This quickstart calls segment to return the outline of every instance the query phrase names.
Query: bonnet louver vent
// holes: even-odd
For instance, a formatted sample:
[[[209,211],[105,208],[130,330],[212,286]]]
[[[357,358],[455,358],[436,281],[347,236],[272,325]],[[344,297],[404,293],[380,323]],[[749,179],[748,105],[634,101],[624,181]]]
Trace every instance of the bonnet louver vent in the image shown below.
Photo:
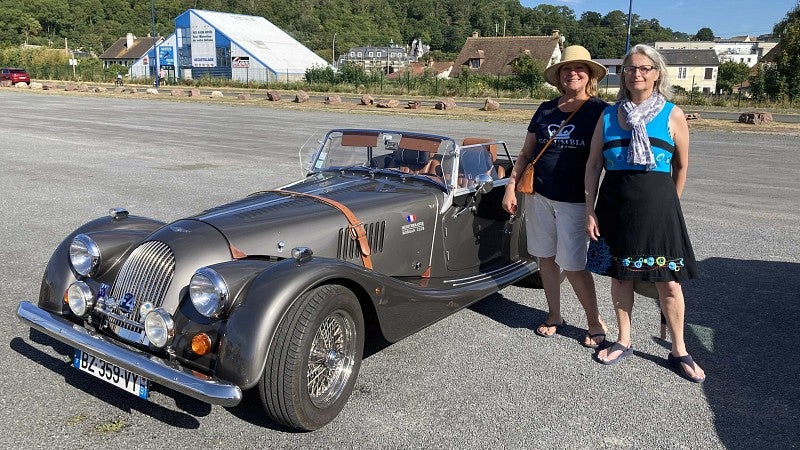
[[[361,255],[358,246],[358,241],[352,238],[349,232],[349,228],[343,228],[339,230],[337,252],[337,258],[344,260],[352,260],[357,259],[360,261]],[[383,249],[385,233],[385,221],[381,221],[364,225],[366,230],[367,238],[372,253],[380,253]]]
[[[255,219],[261,216],[272,212],[290,208],[296,208],[304,204],[313,203],[311,200],[303,199],[281,197],[277,200],[269,203],[269,204],[262,207],[243,211],[236,214],[236,217],[243,219]]]

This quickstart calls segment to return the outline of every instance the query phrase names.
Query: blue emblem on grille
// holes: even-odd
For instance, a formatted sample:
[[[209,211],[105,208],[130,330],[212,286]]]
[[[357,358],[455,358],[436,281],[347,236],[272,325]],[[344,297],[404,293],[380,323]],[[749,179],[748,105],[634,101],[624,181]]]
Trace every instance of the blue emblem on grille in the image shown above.
[[[134,308],[136,302],[134,294],[130,293],[127,293],[122,296],[119,303],[119,307],[120,311],[126,314],[131,312]]]

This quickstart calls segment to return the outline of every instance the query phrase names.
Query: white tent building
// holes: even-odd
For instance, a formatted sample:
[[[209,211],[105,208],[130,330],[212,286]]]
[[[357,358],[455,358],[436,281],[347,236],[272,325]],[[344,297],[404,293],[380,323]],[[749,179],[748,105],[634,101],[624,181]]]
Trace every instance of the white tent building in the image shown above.
[[[181,78],[196,78],[204,76],[222,77],[247,82],[291,81],[302,79],[309,68],[329,66],[326,61],[263,17],[190,9],[175,18],[176,29],[173,52],[175,76]],[[160,61],[161,65],[171,65],[166,61]],[[158,54],[171,54],[162,50]],[[162,45],[171,45],[166,42]]]

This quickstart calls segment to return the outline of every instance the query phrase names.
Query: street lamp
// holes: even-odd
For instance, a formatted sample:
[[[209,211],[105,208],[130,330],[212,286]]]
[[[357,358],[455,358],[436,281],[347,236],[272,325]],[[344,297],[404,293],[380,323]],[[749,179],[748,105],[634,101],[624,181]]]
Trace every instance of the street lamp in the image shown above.
[[[155,57],[155,71],[153,75],[154,77],[154,85],[157,89],[159,86],[159,80],[158,76],[159,70],[159,58],[157,45],[157,40],[155,22],[155,14],[154,1],[156,0],[151,0],[151,20],[152,26],[153,46]]]

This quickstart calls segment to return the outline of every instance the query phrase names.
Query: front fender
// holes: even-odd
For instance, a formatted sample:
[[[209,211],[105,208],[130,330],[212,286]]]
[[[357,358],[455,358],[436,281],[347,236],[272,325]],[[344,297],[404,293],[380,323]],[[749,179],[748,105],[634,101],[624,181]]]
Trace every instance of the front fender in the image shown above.
[[[63,301],[63,295],[68,286],[76,280],[69,263],[69,247],[76,234],[117,230],[124,231],[131,239],[131,245],[143,239],[159,228],[163,226],[164,222],[137,216],[129,216],[122,218],[114,218],[106,216],[91,221],[81,226],[71,233],[59,244],[49,260],[43,276],[38,304],[40,308],[62,316],[66,312],[67,306]]]
[[[290,307],[301,295],[317,286],[328,283],[338,283],[352,289],[360,299],[366,316],[371,308],[383,336],[391,342],[395,342],[471,304],[533,272],[532,263],[520,261],[494,273],[488,273],[481,277],[470,277],[464,280],[418,279],[404,281],[381,274],[350,263],[334,259],[316,257],[309,262],[299,263],[292,259],[283,260],[255,277],[230,315],[226,327],[225,336],[221,341],[215,375],[246,389],[254,387],[263,372],[269,350],[281,320]]]
[[[224,338],[220,344],[219,357],[215,375],[247,389],[256,385],[264,368],[267,355],[279,324],[293,302],[310,289],[334,279],[347,280],[360,286],[367,292],[373,292],[377,284],[371,271],[349,263],[333,259],[315,257],[311,261],[299,263],[293,259],[283,260],[260,274],[254,279],[229,317]]]

